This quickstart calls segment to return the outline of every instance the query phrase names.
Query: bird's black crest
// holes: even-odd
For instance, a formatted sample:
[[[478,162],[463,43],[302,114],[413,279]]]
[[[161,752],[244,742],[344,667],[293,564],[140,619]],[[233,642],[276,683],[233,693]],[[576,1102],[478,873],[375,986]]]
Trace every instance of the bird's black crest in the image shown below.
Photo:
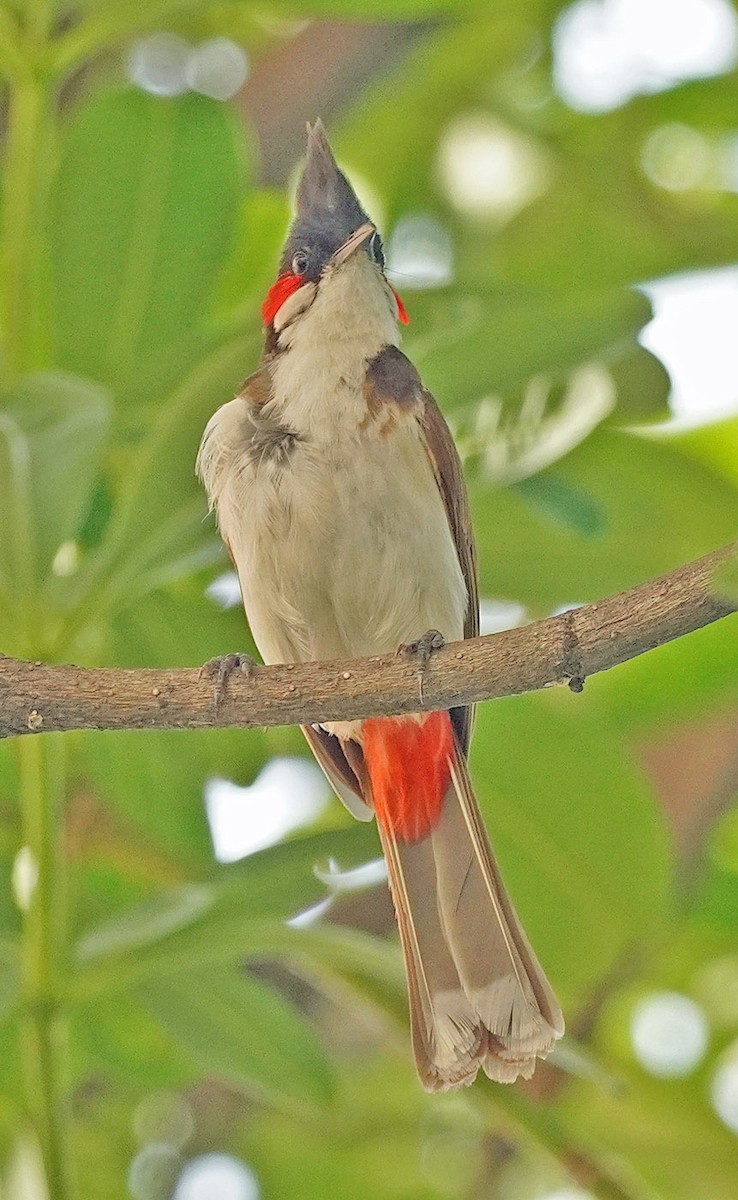
[[[304,254],[307,262],[305,270],[298,273],[317,281],[325,264],[332,255],[358,227],[369,220],[352,187],[337,165],[330,147],[322,122],[318,119],[313,126],[308,126],[308,141],[307,158],[296,196],[296,214],[284,247],[280,263],[280,272],[291,271],[295,254]]]

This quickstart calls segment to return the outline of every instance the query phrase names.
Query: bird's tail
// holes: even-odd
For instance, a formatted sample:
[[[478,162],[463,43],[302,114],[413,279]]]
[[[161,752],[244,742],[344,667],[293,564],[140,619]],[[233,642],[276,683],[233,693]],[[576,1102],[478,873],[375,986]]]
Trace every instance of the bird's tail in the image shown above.
[[[444,1090],[471,1083],[480,1067],[492,1079],[505,1083],[532,1076],[536,1058],[546,1056],[565,1029],[561,1010],[505,890],[471,786],[465,758],[456,740],[448,713],[433,713],[424,718],[379,719],[363,723],[363,753],[388,871],[405,959],[414,1052],[421,1081],[429,1091]]]

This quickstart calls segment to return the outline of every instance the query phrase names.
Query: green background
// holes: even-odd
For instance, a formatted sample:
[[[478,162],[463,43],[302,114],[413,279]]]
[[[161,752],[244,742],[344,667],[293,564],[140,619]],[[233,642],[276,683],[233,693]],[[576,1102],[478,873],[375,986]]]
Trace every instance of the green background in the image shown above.
[[[258,361],[260,307],[286,228],[296,129],[321,106],[339,159],[374,191],[386,233],[407,213],[430,212],[451,232],[457,257],[453,282],[432,292],[401,288],[412,319],[403,344],[447,413],[465,453],[485,597],[520,601],[532,618],[636,584],[735,537],[738,513],[738,417],[686,432],[665,431],[669,377],[637,340],[651,309],[634,284],[678,270],[731,263],[738,257],[738,197],[707,187],[670,193],[642,171],[643,141],[664,123],[685,122],[709,139],[732,134],[738,102],[736,74],[639,97],[607,115],[576,114],[555,97],[550,76],[554,0],[483,4],[462,0],[307,0],[293,4],[21,0],[0,4],[4,126],[0,258],[0,652],[19,657],[95,665],[187,666],[250,644],[240,610],[220,611],[204,589],[228,567],[192,469],[203,425]],[[299,930],[284,921],[327,895],[316,869],[333,859],[344,870],[378,857],[377,835],[332,804],[314,825],[234,865],[216,864],[201,796],[213,774],[250,784],[272,756],[306,753],[295,730],[51,735],[0,746],[0,1196],[125,1197],[134,1159],[136,1200],[167,1200],[181,1162],[212,1148],[249,1161],[266,1200],[335,1196],[377,1200],[534,1200],[565,1184],[604,1200],[732,1200],[738,1181],[738,1144],[709,1106],[711,1079],[738,1039],[738,895],[736,820],[738,647],[734,617],[589,682],[582,697],[556,691],[481,705],[471,763],[482,806],[514,900],[567,1012],[568,1042],[530,1085],[501,1088],[484,1080],[458,1096],[425,1097],[410,1065],[402,968],[384,889],[338,896],[323,921]],[[544,192],[507,223],[464,218],[447,202],[436,167],[438,143],[450,120],[485,113],[530,140],[551,167]],[[271,105],[147,95],[126,84],[122,63],[135,37],[163,27],[193,39],[230,35],[248,50]],[[710,1020],[710,1045],[701,1066],[681,1080],[653,1079],[635,1060],[627,1031],[637,1001],[664,988],[698,999]],[[569,387],[593,364],[609,381],[615,402],[596,428],[550,450],[552,429],[566,425]],[[335,45],[335,78],[310,74],[310,37],[324,24]],[[29,906],[18,905],[18,852],[28,846],[41,873]],[[345,42],[357,32],[369,68],[347,83]],[[677,779],[692,750],[705,769],[687,787]],[[531,423],[530,389],[543,389],[545,404]],[[528,450],[542,453],[537,470],[520,467]],[[285,53],[305,71],[284,72]]]

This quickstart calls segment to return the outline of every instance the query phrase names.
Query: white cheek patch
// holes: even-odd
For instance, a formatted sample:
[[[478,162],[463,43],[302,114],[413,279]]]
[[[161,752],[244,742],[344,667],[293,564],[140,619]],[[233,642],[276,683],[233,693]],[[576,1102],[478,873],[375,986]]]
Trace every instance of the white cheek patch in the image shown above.
[[[279,334],[297,316],[310,306],[314,300],[317,289],[316,283],[308,281],[296,290],[281,306],[275,315],[273,321],[274,330]]]

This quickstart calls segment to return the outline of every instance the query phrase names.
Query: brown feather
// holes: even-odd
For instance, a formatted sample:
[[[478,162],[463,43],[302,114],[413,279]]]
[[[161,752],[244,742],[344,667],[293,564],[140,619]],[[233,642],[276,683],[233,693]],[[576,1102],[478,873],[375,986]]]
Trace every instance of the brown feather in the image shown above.
[[[473,638],[479,635],[479,607],[477,562],[468,499],[458,452],[448,427],[431,393],[425,390],[423,396],[424,404],[421,425],[427,451],[443,501],[468,593],[468,604],[464,628],[464,638]],[[474,706],[453,708],[452,719],[464,753],[468,753],[474,721]]]
[[[272,381],[270,368],[268,362],[263,362],[261,366],[244,380],[238,394],[252,408],[259,409],[272,398]]]
[[[408,991],[412,1044],[419,1077],[427,1091],[447,1090],[473,1082],[487,1043],[477,1017],[459,982],[458,971],[447,942],[435,900],[437,884],[431,839],[411,844],[399,843],[391,831],[378,824],[404,954]]]
[[[480,1064],[490,1077],[504,1082],[531,1075],[537,1056],[545,1056],[564,1031],[563,1016],[552,989],[522,927],[503,883],[473,791],[465,758],[457,745],[450,761],[452,784],[440,821],[432,835],[438,882],[438,902],[444,927],[459,974],[460,983],[488,1033],[487,1051]]]
[[[361,750],[357,743],[346,742],[317,726],[301,726],[302,731],[317,761],[337,795],[346,807],[357,819],[365,821],[371,820],[374,814],[373,809],[364,800],[365,790],[361,778],[362,761]],[[354,766],[350,763],[347,754],[353,751]]]

